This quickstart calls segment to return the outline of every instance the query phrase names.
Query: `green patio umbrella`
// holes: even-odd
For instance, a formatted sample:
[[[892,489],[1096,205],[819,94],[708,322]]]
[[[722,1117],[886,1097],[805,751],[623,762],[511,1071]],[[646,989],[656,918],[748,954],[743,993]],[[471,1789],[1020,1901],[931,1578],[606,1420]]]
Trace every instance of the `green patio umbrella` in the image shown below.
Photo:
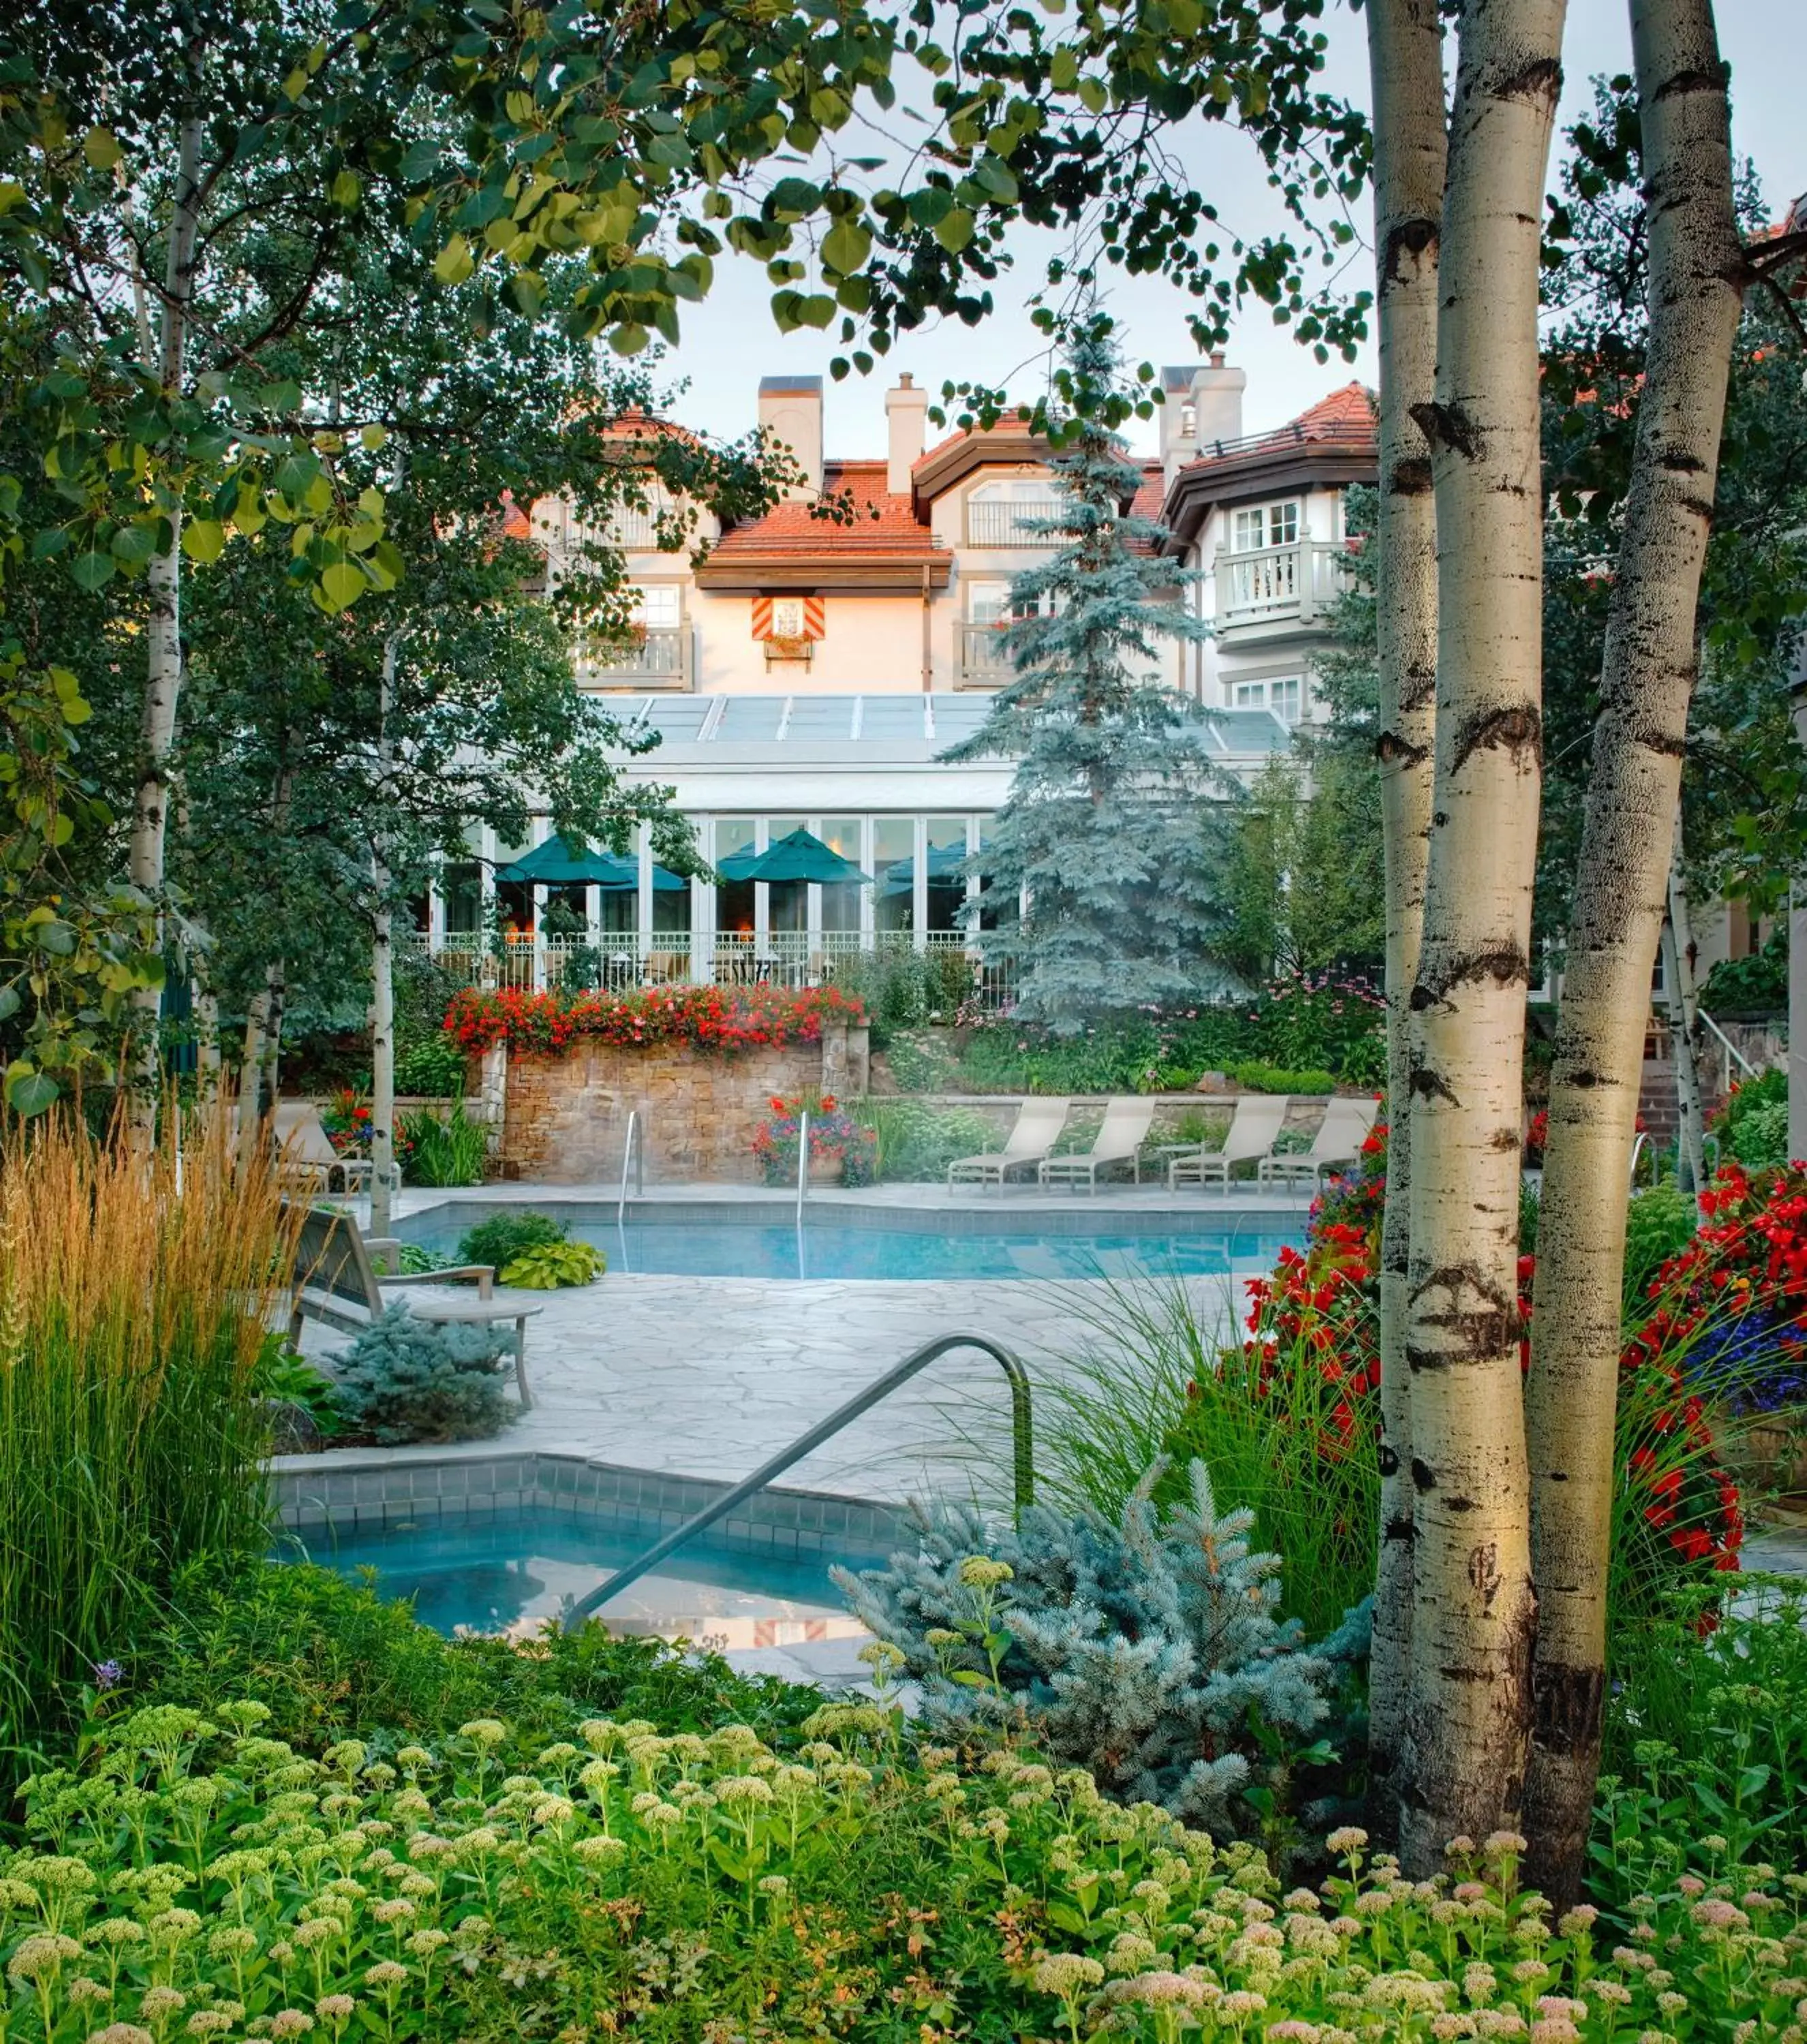
[[[770,846],[764,853],[732,853],[719,862],[719,869],[725,878],[736,882],[869,882],[870,878],[856,863],[843,857],[805,828],[798,828]]]
[[[926,869],[930,883],[962,880],[969,854],[963,847],[949,847],[930,849]],[[913,893],[915,864],[912,857],[891,862],[886,870],[886,881],[881,890],[886,897]]]
[[[496,869],[498,881],[544,885],[594,885],[604,889],[630,889],[638,887],[638,862],[596,847],[579,853],[567,839],[556,834],[518,859]],[[655,891],[671,892],[687,888],[688,880],[656,863],[652,872]]]

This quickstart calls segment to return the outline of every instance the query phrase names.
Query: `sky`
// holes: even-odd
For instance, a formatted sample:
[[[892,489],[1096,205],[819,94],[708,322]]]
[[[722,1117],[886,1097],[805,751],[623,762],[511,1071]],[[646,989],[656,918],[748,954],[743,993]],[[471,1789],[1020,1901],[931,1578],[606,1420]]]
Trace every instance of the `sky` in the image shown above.
[[[740,258],[723,258],[705,304],[687,309],[683,340],[659,372],[662,381],[688,381],[668,409],[690,425],[726,439],[744,434],[755,422],[758,382],[763,375],[821,374],[825,378],[825,451],[829,457],[882,455],[886,444],[882,391],[905,370],[935,394],[946,379],[978,379],[1030,398],[1046,383],[1047,359],[1026,307],[1057,237],[1023,229],[1012,248],[1017,266],[993,287],[997,309],[978,328],[947,321],[903,336],[870,376],[836,384],[826,373],[841,344],[817,332],[780,334],[770,317],[770,286],[760,266]],[[1807,186],[1807,141],[1801,118],[1801,35],[1807,0],[1718,0],[1720,48],[1732,67],[1735,148],[1754,160],[1775,217]],[[1227,354],[1248,376],[1243,425],[1249,432],[1280,425],[1349,379],[1375,380],[1371,345],[1351,365],[1335,356],[1324,367],[1257,307],[1238,321]],[[1251,148],[1231,131],[1195,133],[1183,146],[1225,229],[1251,236],[1275,230],[1284,221]],[[1626,0],[1571,0],[1561,124],[1567,125],[1587,110],[1593,75],[1631,69]],[[1162,279],[1114,278],[1108,297],[1131,359],[1181,364],[1198,359],[1185,325],[1186,298]],[[1367,83],[1363,25],[1344,0],[1333,0],[1324,26],[1330,41],[1325,86],[1367,106]],[[1366,206],[1354,220],[1365,241],[1349,274],[1351,290],[1365,285],[1367,274]],[[1157,428],[1153,422],[1128,429],[1138,451],[1152,453]]]

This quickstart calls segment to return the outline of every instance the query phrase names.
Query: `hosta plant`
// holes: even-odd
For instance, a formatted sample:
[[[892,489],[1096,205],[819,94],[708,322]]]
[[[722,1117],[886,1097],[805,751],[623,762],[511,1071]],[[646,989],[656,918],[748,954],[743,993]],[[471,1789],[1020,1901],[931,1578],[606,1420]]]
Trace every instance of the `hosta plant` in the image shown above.
[[[1713,1880],[1653,1889],[1616,1936],[1586,1907],[1559,1917],[1517,1885],[1517,1838],[1454,1842],[1447,1874],[1414,1884],[1353,1829],[1332,1835],[1334,1871],[1319,1888],[1282,1888],[1257,1850],[1218,1842],[1152,1806],[1110,1804],[1085,1773],[1003,1750],[970,1770],[948,1749],[901,1751],[894,1716],[865,1704],[825,1707],[799,1754],[781,1758],[744,1726],[663,1737],[650,1722],[573,1718],[562,1736],[521,1742],[490,1716],[432,1742],[344,1741],[311,1760],[267,1734],[262,1704],[224,1700],[209,1714],[158,1706],[92,1727],[80,1768],[40,1772],[24,1799],[25,1846],[0,1860],[0,1949],[10,2044],[160,2044],[587,2038],[902,2040],[1036,2037],[1157,2044],[1364,2044],[1473,2037],[1562,2044],[1705,2038],[1803,2043],[1800,1878],[1728,1862]]]
[[[602,1252],[582,1242],[564,1240],[534,1244],[521,1250],[501,1267],[498,1281],[506,1286],[532,1289],[552,1289],[585,1285],[594,1281],[606,1271],[607,1262]]]

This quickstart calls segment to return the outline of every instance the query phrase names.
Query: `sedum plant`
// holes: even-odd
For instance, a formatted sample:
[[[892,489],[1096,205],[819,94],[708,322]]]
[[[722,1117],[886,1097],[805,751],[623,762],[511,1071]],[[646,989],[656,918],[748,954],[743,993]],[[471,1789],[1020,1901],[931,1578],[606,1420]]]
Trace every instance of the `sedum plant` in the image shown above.
[[[397,1303],[358,1334],[349,1347],[331,1358],[337,1371],[340,1406],[352,1429],[387,1446],[486,1439],[499,1432],[509,1414],[498,1370],[504,1342],[491,1327],[428,1322],[413,1316],[405,1304]]]
[[[1802,2041],[1801,1878],[1723,1859],[1715,1877],[1638,1897],[1621,1945],[1586,1907],[1558,1915],[1518,1885],[1518,1838],[1455,1842],[1444,1873],[1414,1884],[1354,1828],[1331,1835],[1334,1870],[1319,1888],[1285,1888],[1255,1848],[1217,1842],[1151,1804],[1117,1807],[1084,1773],[1002,1750],[967,1769],[949,1749],[901,1750],[894,1716],[867,1704],[832,1703],[813,1715],[796,1754],[775,1753],[745,1724],[665,1735],[652,1722],[579,1714],[525,1737],[486,1714],[432,1739],[344,1739],[311,1758],[278,1738],[262,1702],[223,1699],[207,1712],[156,1705],[92,1723],[76,1767],[42,1769],[27,1788],[20,1850],[0,1853],[0,1954],[9,2044],[367,2044],[627,2035],[671,2044],[714,2038],[848,2040],[1061,2038],[1082,2044],[1402,2044],[1468,2038],[1546,2044],[1631,2044],[1641,2038]]]
[[[530,1245],[509,1258],[498,1271],[499,1281],[506,1286],[534,1289],[552,1289],[585,1285],[595,1281],[606,1271],[607,1261],[602,1251],[585,1243],[565,1240]]]
[[[1161,1516],[1151,1500],[1167,1464],[1155,1462],[1113,1522],[1087,1507],[1070,1516],[1042,1507],[1027,1510],[1015,1532],[991,1527],[977,1509],[954,1504],[918,1509],[921,1546],[882,1571],[833,1573],[858,1616],[902,1657],[932,1727],[960,1735],[1023,1726],[1052,1757],[1087,1767],[1105,1793],[1126,1802],[1148,1801],[1223,1832],[1270,1808],[1283,1763],[1298,1758],[1327,1720],[1336,1646],[1308,1653],[1298,1623],[1278,1619],[1279,1557],[1250,1550],[1250,1512],[1217,1513],[1205,1464],[1192,1462],[1187,1495]]]

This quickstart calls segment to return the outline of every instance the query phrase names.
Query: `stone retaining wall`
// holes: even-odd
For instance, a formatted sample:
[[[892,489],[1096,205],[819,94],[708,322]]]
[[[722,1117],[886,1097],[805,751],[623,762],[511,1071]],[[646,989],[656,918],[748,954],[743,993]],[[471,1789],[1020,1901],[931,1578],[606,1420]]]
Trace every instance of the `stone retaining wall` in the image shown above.
[[[505,1076],[489,1061],[483,1079],[501,1125],[500,1165],[503,1178],[555,1183],[613,1182],[621,1173],[629,1115],[638,1111],[644,1146],[644,1173],[648,1182],[754,1182],[758,1176],[750,1147],[756,1127],[769,1113],[769,1098],[814,1088],[834,1093],[863,1092],[867,1084],[867,1032],[830,1026],[819,1042],[723,1054],[680,1043],[633,1049],[582,1039],[561,1052],[509,1051]]]

